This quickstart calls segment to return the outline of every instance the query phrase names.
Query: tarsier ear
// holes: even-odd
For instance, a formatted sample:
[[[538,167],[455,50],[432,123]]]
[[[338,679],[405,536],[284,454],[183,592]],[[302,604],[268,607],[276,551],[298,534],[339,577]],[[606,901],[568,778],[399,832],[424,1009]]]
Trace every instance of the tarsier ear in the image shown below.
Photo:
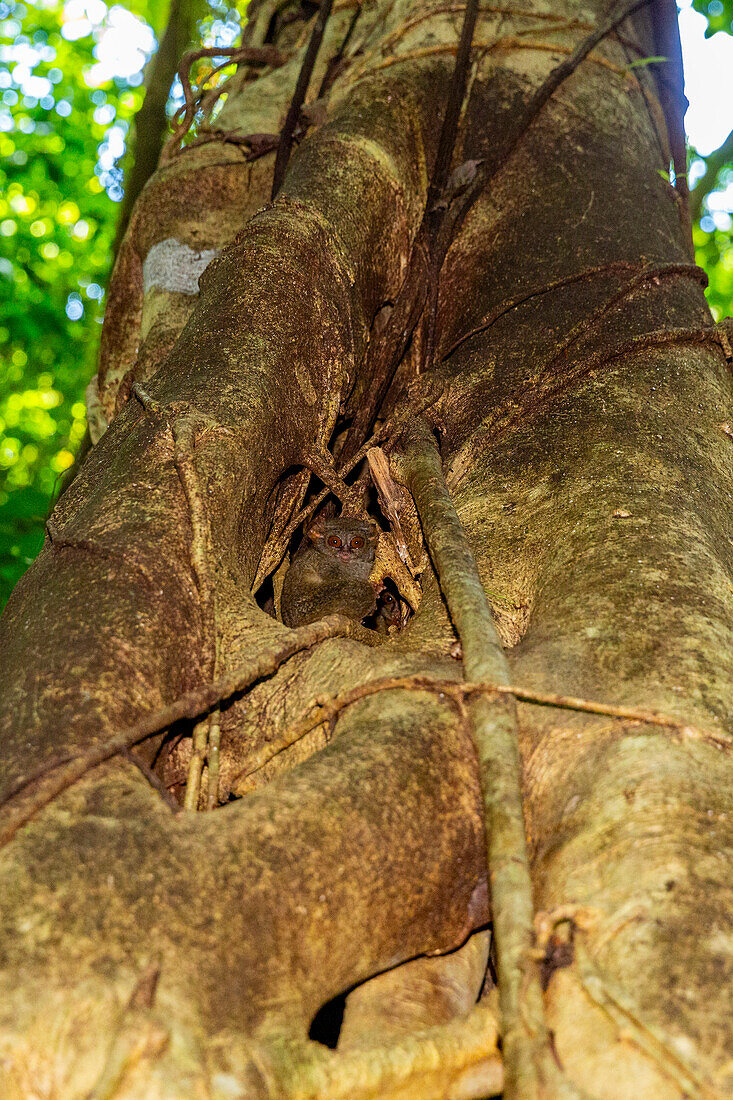
[[[322,538],[324,533],[325,521],[322,516],[317,518],[307,532],[307,538],[315,542]]]

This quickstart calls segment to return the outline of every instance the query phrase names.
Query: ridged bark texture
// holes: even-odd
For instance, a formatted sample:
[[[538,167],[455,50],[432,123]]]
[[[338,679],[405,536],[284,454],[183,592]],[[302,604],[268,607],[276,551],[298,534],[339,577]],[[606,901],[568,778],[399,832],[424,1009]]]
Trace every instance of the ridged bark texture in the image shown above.
[[[49,760],[79,751],[201,683],[214,658],[222,675],[285,636],[285,628],[257,608],[249,588],[288,478],[315,444],[328,444],[346,398],[370,384],[358,374],[376,314],[397,296],[423,209],[462,16],[460,5],[403,1],[364,6],[329,97],[327,118],[295,150],[277,201],[267,206],[274,154],[248,161],[246,147],[224,140],[191,146],[157,174],[143,192],[118,258],[108,309],[98,400],[110,424],[52,516],[52,538],[18,587],[4,615],[0,645],[2,791]],[[715,732],[730,730],[733,671],[733,545],[731,440],[719,425],[733,420],[730,368],[717,345],[688,336],[711,323],[674,192],[662,174],[670,160],[650,74],[628,61],[655,53],[643,11],[599,47],[553,97],[467,218],[440,275],[436,368],[418,384],[443,394],[432,412],[451,493],[489,594],[515,684],[661,709]],[[176,816],[127,759],[101,766],[39,814],[1,851],[0,1093],[11,1098],[40,1093],[132,1097],[324,1096],[337,1094],[340,1055],[306,1043],[310,1021],[323,1002],[410,958],[453,949],[489,920],[482,822],[473,742],[444,699],[394,690],[345,710],[327,748],[322,733],[280,756],[273,781],[212,813]],[[519,704],[526,821],[537,907],[573,930],[560,968],[548,967],[546,1005],[559,1063],[587,1094],[603,1098],[721,1096],[731,1093],[731,913],[733,785],[729,751],[690,735]],[[460,679],[450,619],[429,573],[420,609],[405,631],[374,651],[349,638],[329,640],[221,710],[222,797],[248,761],[308,710],[314,697],[377,677],[417,672]],[[596,4],[481,8],[455,163],[483,157],[547,74],[606,13]],[[215,125],[240,137],[279,131],[306,47],[307,32],[286,64],[255,79],[240,71]],[[190,458],[209,525],[204,539],[184,488],[172,430],[181,419],[192,425]],[[311,86],[311,100],[354,12],[335,3]],[[429,1091],[424,1083],[371,1087],[373,1096],[483,1095]],[[192,559],[206,541],[216,627]],[[631,336],[679,329],[677,340],[628,350]],[[152,963],[160,970],[154,997],[129,999]],[[446,1059],[452,1042],[429,1039]]]

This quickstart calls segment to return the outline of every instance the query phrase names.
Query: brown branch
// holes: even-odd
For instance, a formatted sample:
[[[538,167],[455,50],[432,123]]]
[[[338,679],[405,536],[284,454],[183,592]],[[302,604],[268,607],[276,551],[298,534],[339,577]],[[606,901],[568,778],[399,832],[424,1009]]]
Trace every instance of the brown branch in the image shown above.
[[[142,759],[126,748],[120,754],[134,766],[142,774],[153,789],[157,792],[168,807],[175,813],[179,813],[181,808],[178,802],[171,794],[168,789],[152,768]],[[71,758],[67,758],[62,762],[66,763]]]
[[[343,40],[336,54],[329,60],[316,98],[321,99],[326,96],[335,80],[343,67],[345,55],[362,10],[361,3],[358,3],[353,14]]]
[[[450,171],[457,134],[458,122],[465,95],[472,42],[478,11],[478,0],[467,0],[448,97],[448,101],[442,124],[436,156],[426,198],[426,210],[429,216],[434,217],[434,208],[444,192]]]
[[[369,389],[356,413],[339,457],[344,461],[348,461],[372,426],[410,339],[422,315],[429,285],[430,271],[430,257],[422,231],[418,233],[412,248],[405,278],[390,316],[384,329],[368,346],[363,371],[364,376],[369,382]]]
[[[466,3],[438,5],[430,8],[406,21],[380,41],[379,45],[382,50],[392,45],[406,33],[422,23],[441,14],[449,15],[453,14],[458,15],[465,13]],[[562,15],[557,13],[534,11],[528,8],[496,5],[489,5],[481,3],[479,7],[479,17],[489,16],[515,17],[519,19],[550,23],[565,23],[567,19]]]
[[[724,358],[728,358],[725,346],[725,331],[718,324],[702,328],[694,329],[683,328],[663,330],[655,330],[632,337],[619,343],[608,349],[600,350],[582,362],[582,374],[573,374],[573,379],[586,375],[592,370],[622,356],[636,353],[641,350],[656,348],[672,344],[683,345],[688,343],[699,344],[711,343],[719,348]]]
[[[466,95],[469,65],[473,39],[478,12],[478,0],[468,0],[461,30],[446,111],[443,121],[433,171],[426,198],[426,214],[433,223],[429,228],[431,258],[434,250],[432,246],[443,218],[444,210],[448,204],[449,176],[457,136],[459,120]],[[433,366],[440,274],[441,265],[431,263],[429,270],[429,282],[426,306],[425,338],[421,347],[422,361],[417,364],[417,373],[421,374]]]
[[[195,719],[223,701],[244,691],[256,682],[275,673],[283,663],[293,656],[330,638],[350,637],[367,644],[382,644],[381,636],[344,617],[335,615],[288,632],[289,638],[255,658],[246,665],[180,697],[170,704],[143,717],[132,726],[92,746],[77,756],[60,758],[48,762],[14,785],[0,801],[0,848],[10,841],[18,830],[43,808],[94,768],[136,744],[184,719]]]
[[[247,767],[237,778],[244,779],[260,770],[270,761],[322,724],[332,727],[341,712],[365,698],[390,690],[422,691],[444,698],[447,703],[457,706],[476,694],[511,697],[528,704],[609,717],[622,721],[669,729],[685,737],[696,739],[723,751],[733,751],[733,738],[721,733],[701,729],[673,716],[644,708],[608,704],[575,696],[537,691],[516,686],[491,682],[464,682],[431,678],[417,674],[399,677],[385,677],[366,682],[335,695],[321,693],[314,698],[307,715],[287,728],[276,740],[261,748],[250,760]]]
[[[205,92],[194,94],[191,83],[190,72],[194,62],[206,57],[227,57],[226,61],[216,67],[205,78],[210,79],[228,65],[244,63],[280,67],[286,62],[284,57],[274,46],[266,45],[261,47],[242,46],[238,47],[220,47],[204,48],[187,53],[181,61],[178,72],[184,95],[184,104],[174,116],[174,130],[166,143],[161,156],[161,163],[165,163],[181,151],[182,141],[192,124]],[[218,91],[220,95],[225,89],[225,84]]]
[[[456,340],[441,357],[442,363],[450,358],[464,343],[487,330],[507,313],[533,299],[574,283],[601,275],[624,271],[631,271],[639,269],[639,263],[635,261],[615,261],[610,263],[591,267],[575,273],[562,277],[529,291],[505,300],[495,307],[473,328]]]
[[[256,133],[245,135],[240,134],[235,131],[229,131],[201,126],[196,138],[187,143],[186,149],[189,150],[195,147],[216,142],[226,143],[236,145],[242,149],[245,161],[249,163],[262,157],[276,149],[279,141],[279,135],[267,133]]]
[[[414,329],[420,319],[431,288],[437,280],[447,252],[471,206],[518,146],[522,138],[556,90],[576,69],[601,40],[616,29],[623,21],[651,0],[635,0],[620,13],[610,18],[590,34],[567,59],[555,67],[532,96],[505,140],[500,142],[490,158],[478,165],[474,178],[462,193],[457,194],[437,219],[427,206],[413,245],[404,280],[385,330],[368,346],[364,373],[370,384],[369,392],[355,416],[343,448],[342,457],[347,459],[370,428],[387,393]]]
[[[724,325],[713,325],[706,328],[657,330],[637,335],[570,364],[563,375],[542,376],[540,383],[531,390],[531,414],[536,416],[553,401],[565,393],[570,385],[576,384],[594,371],[620,357],[637,354],[642,351],[673,345],[698,344],[713,344],[728,362],[731,358],[726,351],[726,333]],[[528,411],[524,405],[517,406],[516,402],[508,402],[501,408],[493,411],[491,423],[486,427],[487,439],[496,440],[517,424],[526,422]]]
[[[427,192],[425,209],[412,249],[405,280],[384,330],[368,346],[364,372],[369,381],[369,388],[352,422],[341,453],[342,460],[348,460],[358,449],[371,428],[388,391],[413,331],[419,320],[429,295],[433,311],[437,302],[437,282],[441,264],[436,265],[433,258],[434,244],[446,212],[439,202],[445,192],[456,140],[458,122],[465,94],[472,43],[478,9],[478,0],[470,0],[466,5],[436,156]]]
[[[565,355],[568,349],[586,333],[593,328],[616,306],[644,284],[651,282],[658,283],[663,278],[683,276],[693,279],[704,287],[708,286],[708,278],[704,270],[694,264],[669,263],[658,265],[648,265],[619,288],[600,306],[575,326],[555,351],[551,359],[542,368],[547,371],[553,363]]]
[[[535,40],[526,41],[518,36],[508,36],[492,41],[476,41],[473,49],[487,53],[516,50],[529,50],[570,55],[574,52],[571,48],[560,44]],[[446,44],[420,48],[387,58],[371,67],[370,72],[379,71],[400,63],[448,54],[456,55],[457,47],[451,44]],[[626,68],[602,58],[590,57],[591,62],[627,79],[632,79]],[[579,22],[574,25],[579,28],[586,25]]]
[[[296,128],[299,122],[301,109],[303,105],[331,9],[332,0],[321,0],[320,6],[291,101],[281,133],[275,162],[271,195],[271,202],[275,199],[282,185],[290,156]]]
[[[432,7],[400,24],[400,26],[380,40],[379,47],[382,52],[392,46],[418,25],[439,15],[460,14],[465,13],[466,3],[460,4],[448,4]],[[507,16],[556,23],[565,23],[565,18],[561,15],[553,13],[537,12],[526,9],[479,4],[479,18],[489,15]]]
[[[313,446],[301,459],[303,466],[319,479],[326,487],[342,504],[347,501],[350,495],[350,488],[336,469],[331,454],[324,446],[321,450]]]
[[[442,228],[442,240],[440,244],[441,262],[470,209],[491,180],[506,163],[546,104],[558,89],[575,71],[597,45],[633,14],[648,4],[651,0],[634,0],[631,4],[626,3],[620,12],[609,16],[596,30],[589,34],[570,56],[554,68],[532,96],[514,125],[503,140],[498,143],[492,154],[479,169],[471,185],[455,202],[448,213]]]
[[[469,700],[469,715],[478,759],[479,781],[482,795],[494,932],[497,950],[506,1100],[539,1096],[539,1083],[552,1061],[544,1013],[538,965],[531,955],[534,945],[534,914],[521,791],[521,767],[518,744],[516,710],[512,697],[499,707],[481,695]],[[509,681],[509,670],[470,546],[448,492],[435,439],[425,420],[420,417],[406,429],[401,440],[404,480],[414,499],[426,541],[451,618],[462,646],[464,670],[471,681]]]
[[[562,33],[572,30],[593,31],[594,25],[580,19],[569,19],[561,14],[502,6],[480,4],[478,17],[497,16],[528,20],[541,25],[518,30],[515,37],[496,40],[489,42],[476,43],[475,46],[489,50],[499,43],[515,42],[518,37],[533,34],[540,30],[545,34]],[[406,21],[380,41],[379,48],[382,52],[393,46],[403,38],[406,33],[427,20],[442,14],[460,14],[465,12],[465,4],[449,4],[434,7]],[[619,35],[622,41],[642,57],[643,52],[637,43],[628,41]],[[435,48],[438,52],[455,52],[456,47],[448,45]],[[357,80],[361,75],[364,69],[369,68],[369,59],[366,57],[359,68]],[[388,64],[392,64],[402,59],[404,55],[388,59]],[[543,44],[540,48],[550,48],[548,44]],[[521,44],[517,43],[517,48],[522,48]],[[565,47],[559,47],[565,52]]]
[[[288,727],[273,741],[261,747],[249,757],[246,769],[236,775],[236,782],[243,781],[261,770],[271,761],[321,725],[326,725],[328,742],[332,739],[336,719],[343,710],[368,697],[392,690],[424,691],[442,696],[458,710],[466,693],[458,690],[466,685],[451,681],[443,681],[418,675],[379,678],[346,690],[334,696],[327,693],[320,693],[314,697],[307,715]]]

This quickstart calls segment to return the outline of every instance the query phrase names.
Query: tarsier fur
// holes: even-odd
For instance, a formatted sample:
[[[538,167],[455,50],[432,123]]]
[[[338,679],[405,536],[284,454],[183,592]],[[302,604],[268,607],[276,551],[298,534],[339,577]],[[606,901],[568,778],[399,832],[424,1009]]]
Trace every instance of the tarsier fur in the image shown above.
[[[322,521],[313,526],[296,553],[284,581],[281,606],[283,622],[290,627],[305,625],[329,614],[338,613],[359,621],[375,611],[378,586],[370,582],[378,531],[373,523],[352,517],[343,516]]]

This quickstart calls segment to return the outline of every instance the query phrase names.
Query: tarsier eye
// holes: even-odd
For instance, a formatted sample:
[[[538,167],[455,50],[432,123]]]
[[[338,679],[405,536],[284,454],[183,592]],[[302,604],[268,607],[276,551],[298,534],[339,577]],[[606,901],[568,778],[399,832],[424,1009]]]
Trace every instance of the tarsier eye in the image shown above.
[[[329,535],[326,541],[328,546],[336,549],[341,548],[342,544],[342,540],[338,536],[334,535]]]
[[[360,549],[364,546],[365,542],[364,538],[360,536],[355,536],[350,543],[350,547],[353,549]]]

